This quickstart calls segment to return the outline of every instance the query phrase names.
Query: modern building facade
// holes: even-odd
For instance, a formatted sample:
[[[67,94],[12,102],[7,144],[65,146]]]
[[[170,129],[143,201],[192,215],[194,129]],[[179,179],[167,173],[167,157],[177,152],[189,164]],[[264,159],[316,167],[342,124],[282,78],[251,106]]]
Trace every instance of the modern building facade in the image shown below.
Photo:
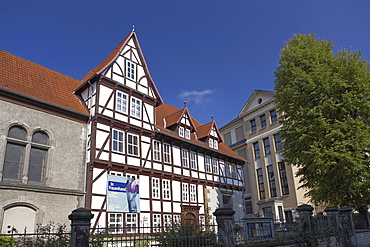
[[[247,215],[273,216],[277,220],[293,220],[295,217],[295,208],[301,204],[308,203],[309,199],[304,197],[304,189],[298,189],[299,185],[299,178],[295,176],[296,171],[296,167],[285,163],[281,154],[282,144],[280,136],[278,132],[281,127],[278,115],[275,108],[275,93],[269,91],[255,90],[249,98],[237,117],[220,129],[226,144],[230,146],[233,150],[248,159],[250,163],[245,172],[247,182],[244,197]]]
[[[87,110],[72,92],[82,83],[78,80],[74,79],[4,51],[0,50],[0,177],[0,232],[5,233],[13,229],[23,234],[25,228],[29,232],[34,232],[37,224],[45,225],[51,222],[58,224],[69,224],[67,216],[75,209],[84,206],[85,197],[85,156],[87,123],[89,115]]]

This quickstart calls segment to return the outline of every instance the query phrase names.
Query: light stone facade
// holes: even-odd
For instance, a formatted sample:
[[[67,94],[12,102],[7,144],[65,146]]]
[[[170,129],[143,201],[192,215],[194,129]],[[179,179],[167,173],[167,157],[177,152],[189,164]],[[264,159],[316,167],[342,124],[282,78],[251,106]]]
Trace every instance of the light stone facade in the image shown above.
[[[245,186],[244,201],[246,209],[246,214],[250,216],[272,216],[277,220],[293,220],[296,216],[295,208],[299,205],[309,203],[309,199],[304,196],[305,191],[299,188],[299,178],[295,176],[296,172],[296,167],[289,164],[284,164],[281,149],[281,141],[278,133],[281,127],[278,120],[279,117],[276,112],[275,96],[273,92],[259,90],[255,90],[241,110],[238,117],[231,121],[220,129],[225,141],[235,152],[249,160],[249,165],[245,167]]]
[[[37,223],[45,225],[52,222],[56,225],[61,224],[69,225],[68,215],[76,208],[84,206],[85,168],[86,130],[86,123],[55,115],[40,109],[35,109],[15,103],[1,100],[0,105],[0,218],[1,233],[6,233],[12,227],[16,228],[18,232],[24,232],[25,227],[27,227],[27,232],[34,232]],[[42,131],[47,134],[49,139],[44,172],[42,181],[36,182],[27,180],[27,163],[22,164],[21,179],[10,179],[4,178],[3,174],[5,154],[8,141],[8,131],[11,126],[20,126],[27,131],[27,137],[29,141],[34,131]],[[25,149],[29,149],[29,144],[27,144]]]

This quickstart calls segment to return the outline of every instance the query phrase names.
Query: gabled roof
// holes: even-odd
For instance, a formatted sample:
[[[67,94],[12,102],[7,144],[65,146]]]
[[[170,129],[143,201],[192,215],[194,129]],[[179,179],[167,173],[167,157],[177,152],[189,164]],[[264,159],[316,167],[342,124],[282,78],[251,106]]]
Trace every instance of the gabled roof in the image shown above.
[[[81,83],[81,81],[75,79],[37,64],[12,54],[2,50],[0,50],[0,57],[1,61],[0,72],[0,87],[6,90],[45,102],[83,114],[88,114],[87,110],[79,100],[73,93],[74,89],[78,87]]]
[[[141,60],[143,63],[145,72],[148,76],[148,81],[151,85],[159,102],[163,104],[163,101],[159,93],[159,92],[154,83],[149,72],[148,68],[136,34],[133,30],[114,50],[110,53],[106,59],[95,68],[89,72],[84,76],[82,80],[84,84],[80,86],[76,91],[84,86],[84,85],[89,80],[96,76],[100,76],[100,75],[111,67],[118,57],[131,38],[132,38],[139,52],[139,56]]]
[[[197,129],[197,135],[199,139],[201,139],[207,136],[210,136],[211,131],[213,127],[214,127],[217,133],[218,137],[221,142],[223,141],[220,133],[218,129],[215,121],[213,119],[212,122],[209,123],[205,125],[201,126],[198,128]]]
[[[257,107],[253,106],[254,102],[255,104],[255,99],[260,96],[261,98],[262,96],[264,100],[261,104],[265,103],[265,102],[269,101],[275,97],[275,92],[271,91],[261,90],[254,90],[250,97],[248,99],[239,113],[239,117],[241,117],[246,113],[255,108]]]
[[[183,109],[179,109],[168,104],[164,103],[163,104],[156,108],[156,125],[158,125],[162,127],[166,127],[171,126],[179,122],[184,113],[188,113],[191,122],[195,128],[196,128],[202,125],[192,117],[189,113],[186,107]]]
[[[181,110],[165,103],[164,103],[156,108],[156,126],[159,131],[166,134],[174,137],[175,138],[180,138],[187,142],[190,142],[194,144],[228,156],[244,161],[247,161],[245,159],[234,152],[229,146],[222,142],[218,144],[218,149],[214,149],[209,147],[207,143],[194,139],[189,140],[181,137],[176,133],[166,128],[169,126],[167,122],[167,118],[171,119],[170,116],[177,116],[173,119],[176,119],[179,113],[183,113],[183,110]],[[218,129],[214,120],[206,125],[202,125],[192,117],[188,114],[191,120],[196,128],[196,138],[200,139],[199,135],[205,135],[203,134],[209,135],[212,128],[214,126],[218,132]],[[218,133],[221,137],[219,131]]]
[[[190,115],[187,107],[185,107],[185,108],[174,113],[166,117],[165,119],[167,127],[177,124],[179,124],[184,115],[187,114],[189,117],[189,119],[191,126],[195,131],[196,127],[192,118]]]

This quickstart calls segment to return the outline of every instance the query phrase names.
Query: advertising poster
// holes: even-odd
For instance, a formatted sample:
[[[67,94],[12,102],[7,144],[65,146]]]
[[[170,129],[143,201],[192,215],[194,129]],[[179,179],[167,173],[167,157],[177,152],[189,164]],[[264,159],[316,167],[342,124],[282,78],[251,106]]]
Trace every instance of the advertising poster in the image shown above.
[[[126,177],[122,177],[108,174],[107,183],[107,211],[112,212],[121,212],[140,213],[139,201],[140,203],[139,186],[139,179],[132,178]]]

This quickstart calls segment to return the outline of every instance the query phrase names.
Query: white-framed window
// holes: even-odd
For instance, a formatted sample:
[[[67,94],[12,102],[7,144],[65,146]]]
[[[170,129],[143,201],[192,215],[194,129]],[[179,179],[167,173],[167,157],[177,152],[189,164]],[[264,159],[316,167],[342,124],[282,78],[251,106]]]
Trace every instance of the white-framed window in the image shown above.
[[[197,156],[195,152],[190,152],[190,156],[191,168],[193,169],[197,169]]]
[[[210,138],[209,141],[209,147],[213,148],[213,139]]]
[[[110,175],[121,176],[122,178],[123,174],[122,172],[113,171],[109,171],[109,172]]]
[[[152,198],[159,199],[160,197],[160,191],[159,178],[152,178]]]
[[[228,162],[226,162],[224,166],[224,173],[225,177],[231,177],[230,167],[230,163]]]
[[[179,215],[173,215],[173,223],[176,225],[180,225],[181,223],[181,216]]]
[[[109,226],[109,230],[107,230],[111,233],[122,233],[123,227],[123,214],[121,213],[109,213],[109,219],[108,217],[109,223],[108,221]]]
[[[170,181],[168,180],[162,180],[162,187],[163,199],[169,199],[171,198],[170,187]]]
[[[163,224],[164,222],[164,227],[167,227],[172,225],[172,215],[170,214],[164,214],[163,217],[163,222],[164,220]]]
[[[128,151],[128,154],[138,156],[139,152],[138,136],[136,135],[131,134],[127,134],[127,142],[128,148],[127,146]]]
[[[134,97],[131,97],[131,116],[138,118],[141,118],[141,100],[138,99]]]
[[[189,201],[188,192],[189,194],[189,189],[188,184],[184,183],[182,183],[182,200],[185,201]]]
[[[135,80],[136,76],[135,77],[136,68],[136,64],[131,61],[127,61],[126,66],[126,74],[127,78],[132,79],[130,80]]]
[[[138,228],[137,227],[137,214],[131,213],[126,213],[126,232],[129,233],[137,233]]]
[[[161,159],[161,143],[158,141],[154,141],[153,144],[153,159],[157,161],[160,161]]]
[[[166,163],[170,163],[171,161],[170,145],[171,144],[164,143],[163,146],[163,154],[164,162]]]
[[[159,214],[153,214],[153,232],[160,232],[161,230],[161,215]]]
[[[218,160],[214,158],[213,160],[212,158],[212,161],[213,173],[217,174],[218,172]]]
[[[218,141],[216,140],[214,140],[214,149],[218,149]]]
[[[188,161],[188,150],[184,149],[182,149],[182,163],[183,167],[187,167],[189,166]]]
[[[190,184],[190,200],[191,202],[195,202],[197,201],[196,198],[196,185],[192,184]]]
[[[124,93],[117,91],[116,96],[116,110],[123,113],[127,113],[127,103],[128,95]]]
[[[179,135],[180,137],[184,137],[184,127],[179,127]]]
[[[185,138],[190,140],[190,131],[191,130],[187,129],[185,131]]]
[[[113,135],[112,150],[118,152],[123,153],[123,147],[124,145],[123,140],[124,132],[122,131],[117,130],[113,130]]]
[[[211,158],[208,156],[206,156],[206,160],[205,165],[206,166],[205,169],[206,167],[206,172],[211,172]]]
[[[205,216],[199,216],[199,223],[201,227],[201,230],[204,231],[205,231],[205,224],[206,226]]]

